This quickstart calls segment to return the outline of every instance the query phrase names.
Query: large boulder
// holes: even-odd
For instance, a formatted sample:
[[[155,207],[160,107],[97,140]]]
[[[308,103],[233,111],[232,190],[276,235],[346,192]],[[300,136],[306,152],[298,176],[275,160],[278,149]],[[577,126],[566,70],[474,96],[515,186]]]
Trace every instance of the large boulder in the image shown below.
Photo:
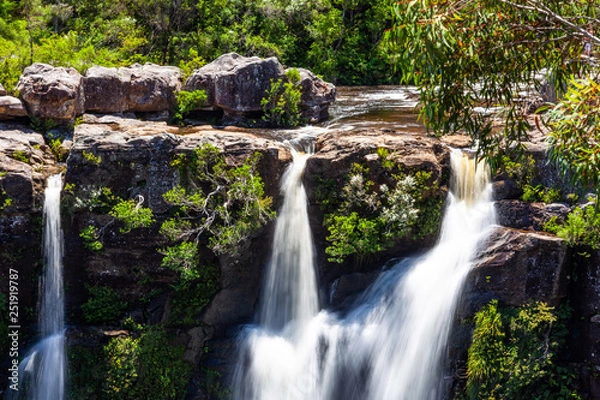
[[[22,102],[17,98],[11,96],[7,96],[3,95],[5,96],[0,96],[0,120],[11,119],[16,117],[20,117],[27,116],[27,112]]]
[[[250,119],[255,119],[262,111],[261,101],[270,87],[272,80],[284,78],[285,74],[284,66],[274,57],[263,59],[256,57],[245,57],[232,52],[221,56],[214,61],[195,71],[185,83],[184,90],[204,90],[207,95],[206,106],[224,110],[224,122],[229,124],[242,123]],[[324,82],[309,71],[304,69],[299,69],[301,79],[299,83],[302,87],[302,92],[300,109],[302,117],[311,122],[317,122],[328,118],[327,110],[330,103],[335,100],[335,88],[332,84]]]
[[[176,103],[176,94],[181,88],[181,70],[176,67],[147,64],[143,65],[135,64],[130,67],[115,68],[93,67],[88,70],[84,79],[85,93],[85,110],[100,113],[146,112],[158,112],[170,110]]]
[[[29,115],[42,119],[50,119],[60,123],[66,123],[73,122],[76,117],[84,112],[84,100],[82,78],[78,71],[73,68],[54,67],[46,64],[36,63],[25,69],[17,84],[17,88],[24,103]]]
[[[335,102],[336,93],[336,89],[334,85],[324,81],[316,76],[309,70],[302,68],[298,68],[300,75],[299,85],[302,91],[300,108],[301,116],[311,123],[315,123],[329,118],[328,109],[331,103]]]
[[[284,68],[275,57],[264,59],[257,57],[245,57],[232,52],[221,56],[212,62],[195,71],[187,80],[184,86],[184,91],[203,90],[207,93],[206,105],[224,110],[224,119],[235,120],[243,119],[246,114],[261,112],[261,100],[270,86],[271,79],[281,78],[284,74]]]
[[[88,69],[84,78],[85,102],[85,110],[89,112],[108,113],[120,113],[126,110],[126,92],[124,83],[121,76],[118,72],[117,68],[108,68],[99,66],[95,66]]]

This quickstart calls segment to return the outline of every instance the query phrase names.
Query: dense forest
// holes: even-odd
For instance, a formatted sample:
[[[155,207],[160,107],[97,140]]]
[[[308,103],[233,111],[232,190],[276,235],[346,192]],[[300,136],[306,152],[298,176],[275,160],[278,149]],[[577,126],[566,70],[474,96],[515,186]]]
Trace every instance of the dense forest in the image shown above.
[[[13,88],[23,68],[33,62],[41,62],[64,66],[72,66],[81,71],[94,64],[106,66],[121,66],[147,62],[180,66],[186,74],[226,52],[264,57],[275,56],[285,65],[307,67],[324,78],[337,84],[378,84],[399,82],[392,69],[393,53],[383,42],[384,33],[392,26],[393,14],[389,0],[174,0],[100,0],[67,0],[63,2],[54,0],[1,0],[0,5],[0,81],[8,91]]]

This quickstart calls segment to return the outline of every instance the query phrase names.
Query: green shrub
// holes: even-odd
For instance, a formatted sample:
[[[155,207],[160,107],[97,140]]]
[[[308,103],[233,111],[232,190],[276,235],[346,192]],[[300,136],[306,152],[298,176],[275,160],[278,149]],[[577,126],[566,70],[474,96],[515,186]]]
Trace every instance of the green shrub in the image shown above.
[[[188,91],[182,90],[176,94],[177,105],[175,109],[172,114],[172,122],[176,124],[182,124],[184,118],[186,114],[199,108],[203,105],[207,98],[207,96],[204,90],[200,90]]]
[[[496,299],[492,301],[476,314],[473,341],[468,353],[466,396],[469,400],[498,399],[580,399],[574,389],[576,377],[573,371],[557,364],[558,353],[565,342],[567,331],[565,324],[570,312],[566,307],[555,309],[541,302],[534,303],[516,308],[500,308]]]
[[[564,223],[559,223],[557,217],[552,217],[544,224],[543,229],[549,232],[554,233],[565,240],[569,246],[585,246],[595,250],[600,249],[600,215],[594,206],[588,206],[583,209],[581,207],[577,207],[569,213]]]
[[[391,178],[389,184],[383,183],[377,185],[371,180],[369,168],[357,163],[353,164],[345,184],[337,193],[331,182],[317,190],[319,199],[323,199],[325,192],[328,196],[321,205],[325,214],[325,225],[329,233],[326,239],[330,244],[325,250],[329,257],[330,262],[342,263],[351,255],[356,263],[361,264],[367,256],[389,248],[396,240],[406,237],[423,237],[436,231],[439,226],[443,199],[436,184],[428,185],[432,173],[420,170],[413,175],[406,175],[393,160],[387,149],[378,149],[377,153],[382,167]]]
[[[123,314],[127,306],[126,302],[123,301],[115,290],[109,287],[99,286],[88,286],[89,299],[81,307],[85,321],[91,324],[116,324]]]
[[[84,150],[82,153],[83,156],[86,161],[91,164],[96,165],[96,166],[100,164],[102,160],[101,156],[97,156],[92,152],[88,152]]]
[[[173,346],[170,339],[163,327],[149,327],[142,331],[139,338],[127,337],[114,338],[105,347],[107,362],[107,376],[104,387],[104,396],[110,400],[137,400],[141,399],[160,400],[182,399],[189,379],[191,368],[182,358],[184,350],[182,346]]]
[[[556,188],[547,188],[540,185],[534,185],[527,184],[522,187],[523,193],[521,197],[523,201],[532,202],[543,202],[547,204],[556,202],[561,200],[562,197],[560,189]]]
[[[84,247],[89,250],[95,252],[99,251],[103,249],[103,245],[100,240],[100,235],[97,228],[95,226],[89,225],[80,232],[79,236],[83,239]]]
[[[102,391],[102,385],[106,378],[107,369],[106,366],[107,362],[105,353],[102,347],[86,347],[79,345],[74,346],[69,346],[67,351],[68,363],[67,398],[75,400],[90,400],[98,397]]]
[[[179,264],[182,270],[189,270],[196,266],[195,251],[191,243],[197,246],[201,238],[208,241],[209,247],[215,254],[235,254],[239,249],[256,231],[275,216],[271,208],[272,199],[264,195],[264,184],[256,169],[261,154],[256,153],[251,156],[241,165],[233,167],[226,166],[225,158],[219,149],[208,143],[196,148],[190,157],[177,155],[171,165],[179,169],[182,185],[178,185],[163,195],[164,200],[173,206],[173,217],[163,223],[160,230],[171,242],[180,243],[162,250],[165,257],[162,264],[174,269]]]
[[[29,164],[30,159],[25,150],[14,150],[11,155],[12,158],[18,161]]]
[[[302,123],[300,112],[301,92],[302,88],[297,84],[300,80],[300,72],[296,69],[291,67],[286,73],[285,79],[271,79],[270,89],[265,92],[265,97],[261,100],[261,104],[264,114],[263,119],[272,125],[278,127],[296,127]]]
[[[143,197],[139,196],[137,202],[132,199],[128,200],[122,200],[115,204],[108,214],[120,221],[122,225],[119,229],[120,233],[128,233],[133,229],[145,227],[149,227],[155,220],[151,209],[140,205],[143,203]]]

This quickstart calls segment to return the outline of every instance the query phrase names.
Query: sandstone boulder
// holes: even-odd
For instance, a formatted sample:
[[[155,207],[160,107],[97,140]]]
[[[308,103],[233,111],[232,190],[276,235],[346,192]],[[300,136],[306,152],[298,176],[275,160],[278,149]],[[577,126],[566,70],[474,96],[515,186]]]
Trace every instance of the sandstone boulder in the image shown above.
[[[84,79],[85,93],[85,110],[100,113],[143,112],[158,112],[170,110],[176,103],[175,95],[181,88],[181,72],[178,67],[162,66],[151,64],[140,65],[136,63],[130,67],[115,68],[93,67],[88,70]]]
[[[105,113],[122,113],[126,108],[126,95],[125,84],[118,72],[117,68],[109,68],[96,66],[88,69],[84,78],[85,102],[85,110],[90,112]]]
[[[184,89],[189,91],[198,90],[205,90],[207,97],[206,105],[224,110],[224,119],[234,121],[242,119],[249,113],[257,113],[262,111],[261,100],[270,86],[271,79],[281,78],[284,74],[284,68],[275,57],[264,59],[257,57],[245,57],[232,52],[221,56],[212,62],[195,71],[185,83]]]
[[[214,61],[195,71],[184,85],[184,91],[205,90],[207,97],[206,106],[224,110],[224,122],[228,124],[243,123],[249,119],[254,119],[262,113],[261,101],[270,87],[272,80],[283,78],[285,71],[280,62],[274,57],[263,59],[256,57],[245,57],[232,52],[221,56]],[[301,101],[301,115],[310,122],[317,122],[328,118],[328,107],[335,99],[335,88],[332,84],[324,82],[309,71],[304,69],[299,69],[301,77],[302,92]]]
[[[17,98],[11,96],[1,95],[0,98],[0,120],[7,119],[11,119],[16,117],[20,117],[27,116],[27,112],[22,102]]]
[[[17,84],[17,88],[29,115],[42,119],[51,119],[60,123],[66,123],[73,122],[76,117],[84,112],[84,100],[82,80],[82,76],[73,68],[54,67],[46,64],[36,63],[25,69]]]
[[[298,68],[300,75],[300,79],[299,84],[302,90],[300,109],[302,117],[310,123],[314,123],[327,120],[329,116],[328,111],[329,105],[335,101],[336,93],[336,89],[334,85],[326,82],[316,76],[309,70],[302,68]]]

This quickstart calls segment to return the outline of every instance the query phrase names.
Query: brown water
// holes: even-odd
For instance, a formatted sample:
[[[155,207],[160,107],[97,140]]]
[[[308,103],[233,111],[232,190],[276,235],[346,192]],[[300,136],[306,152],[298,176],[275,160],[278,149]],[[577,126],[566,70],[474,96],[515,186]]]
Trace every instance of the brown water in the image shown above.
[[[338,87],[336,101],[330,108],[330,120],[323,124],[330,129],[338,129],[347,130],[361,128],[384,129],[390,129],[408,132],[424,132],[423,122],[418,121],[416,109],[419,94],[414,87],[400,86],[359,86],[357,87]]]

